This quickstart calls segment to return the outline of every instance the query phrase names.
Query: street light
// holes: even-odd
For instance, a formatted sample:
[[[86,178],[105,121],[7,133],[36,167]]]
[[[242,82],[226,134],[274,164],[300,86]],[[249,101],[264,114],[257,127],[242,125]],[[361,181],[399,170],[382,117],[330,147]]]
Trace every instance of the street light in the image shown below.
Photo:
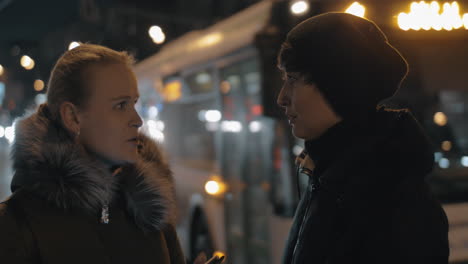
[[[74,41],[70,43],[68,49],[69,50],[71,50],[81,45],[79,44],[81,43]]]
[[[355,15],[356,16],[364,18],[365,14],[365,7],[357,2],[353,2],[355,3],[351,4],[345,12],[351,14]]]
[[[307,1],[302,0],[300,1],[296,1],[292,4],[290,8],[291,8],[291,12],[295,15],[299,15],[303,14],[308,11],[309,7],[309,5]]]
[[[148,32],[154,43],[159,44],[160,44],[164,43],[165,39],[165,35],[162,30],[161,27],[157,26],[151,26]]]
[[[39,79],[38,79],[34,81],[34,90],[38,92],[42,91],[44,89],[45,85],[43,81]]]
[[[34,60],[30,57],[26,55],[23,55],[20,60],[20,64],[27,70],[30,70],[34,68],[35,64]]]

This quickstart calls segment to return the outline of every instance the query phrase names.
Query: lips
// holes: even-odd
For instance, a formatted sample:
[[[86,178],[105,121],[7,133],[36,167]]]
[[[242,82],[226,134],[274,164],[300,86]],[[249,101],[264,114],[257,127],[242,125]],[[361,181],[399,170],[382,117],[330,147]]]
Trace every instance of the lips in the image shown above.
[[[138,147],[140,143],[137,137],[133,137],[135,138],[132,138],[126,141],[128,142],[134,147]]]

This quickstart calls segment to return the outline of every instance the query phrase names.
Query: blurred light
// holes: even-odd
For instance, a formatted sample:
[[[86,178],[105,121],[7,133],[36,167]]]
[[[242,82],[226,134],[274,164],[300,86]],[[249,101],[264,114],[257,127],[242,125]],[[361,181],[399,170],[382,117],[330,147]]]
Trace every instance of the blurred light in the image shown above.
[[[442,112],[437,112],[436,114],[435,112],[434,119],[434,123],[435,123],[440,126],[445,126],[447,123],[447,116]]]
[[[221,33],[217,32],[213,33],[212,33],[203,37],[196,42],[199,47],[205,47],[214,45],[218,43],[223,39],[223,35]]]
[[[14,125],[12,126],[6,127],[5,130],[4,135],[5,133],[5,138],[10,142],[8,143],[12,143],[14,140],[15,136],[15,132]]]
[[[38,92],[39,92],[43,90],[45,86],[43,81],[39,79],[38,79],[34,81],[34,90]]]
[[[215,110],[207,110],[205,113],[205,120],[209,122],[217,122],[221,120],[222,116],[220,112],[221,111]]]
[[[467,167],[468,167],[468,156],[464,156],[461,158],[461,162],[462,166]]]
[[[156,140],[160,142],[163,142],[164,140],[164,134],[160,131],[154,128],[150,129],[149,128],[149,133],[150,137],[151,137]]]
[[[149,129],[150,128],[157,128],[157,126],[156,121],[152,120],[148,120],[146,123]]]
[[[68,50],[71,50],[81,45],[79,44],[81,43],[77,42],[74,41],[70,43],[68,47]]]
[[[2,65],[0,65],[0,76],[3,75],[4,71],[4,69]]]
[[[249,123],[249,129],[252,133],[256,133],[260,131],[261,129],[261,123],[258,121],[253,121]]]
[[[148,130],[149,136],[156,140],[160,142],[163,142],[164,140],[164,135],[160,129],[159,130],[160,126],[156,121],[152,120],[148,120],[147,123]]]
[[[3,102],[5,94],[6,89],[5,84],[5,83],[0,81],[0,103]]]
[[[462,18],[465,29],[468,29],[468,13],[466,13],[462,16],[464,17]]]
[[[263,109],[262,105],[253,105],[251,108],[252,114],[257,116],[262,114],[263,113]]]
[[[222,81],[220,85],[221,92],[224,94],[230,93],[228,92],[231,90],[231,86],[229,82],[227,81]]]
[[[309,6],[308,2],[304,1],[295,1],[291,6],[291,12],[296,15],[304,14],[304,13],[308,11],[309,7]]]
[[[215,181],[214,180],[206,182],[205,186],[205,190],[208,194],[215,195],[220,191],[220,187],[218,183]]]
[[[200,73],[196,75],[196,79],[195,79],[198,84],[205,84],[210,82],[211,80],[211,76],[207,73],[203,72],[201,73]]]
[[[210,180],[205,183],[205,192],[211,195],[218,195],[223,194],[226,188],[223,182],[217,179],[212,179],[214,180]],[[218,178],[217,176],[216,178]]]
[[[3,138],[5,135],[5,128],[2,126],[0,126],[0,138]]]
[[[206,120],[206,110],[200,110],[198,113],[198,118],[201,122],[205,122]]]
[[[218,122],[209,122],[205,123],[205,129],[208,131],[213,132],[218,130],[220,126]]]
[[[163,131],[165,129],[165,125],[163,121],[158,120],[157,122],[156,120],[156,127],[159,131]]]
[[[465,25],[465,28],[468,29],[467,24],[465,19],[467,14],[462,15],[461,17],[459,4],[456,1],[451,3],[444,3],[441,9],[439,3],[433,0],[430,4],[423,1],[418,2],[412,2],[410,6],[410,13],[405,13],[403,12],[398,15],[398,24],[401,29],[406,31],[410,29],[414,30],[418,30],[422,29],[427,30],[433,29],[439,31],[443,29],[449,31],[461,28]]]
[[[449,152],[452,148],[452,143],[449,141],[443,141],[441,147],[444,151]]]
[[[46,102],[47,98],[45,94],[41,93],[39,94],[37,94],[35,98],[35,101],[36,105],[40,105]]]
[[[158,121],[150,120],[149,120],[145,123],[147,123],[148,128],[153,129],[160,130],[158,131],[163,131],[165,127],[165,126],[164,122],[159,120]]]
[[[165,39],[166,38],[164,33],[160,27],[158,26],[151,26],[148,32],[154,43],[159,44],[160,44],[164,43]]]
[[[439,165],[440,167],[445,169],[450,167],[450,162],[447,158],[443,158],[439,160]]]
[[[172,81],[165,84],[165,85],[162,92],[162,96],[163,96],[165,101],[172,102],[178,100],[182,95],[182,85],[180,81]]]
[[[20,60],[21,65],[27,70],[30,70],[34,68],[35,64],[34,60],[30,57],[26,55],[23,55]]]
[[[226,253],[219,251],[215,251],[213,254],[213,256],[216,256],[220,258],[226,255],[224,254]]]
[[[443,157],[443,154],[440,152],[435,152],[434,154],[434,158],[435,162],[439,162],[442,157]]]
[[[300,145],[295,145],[292,150],[294,155],[297,156],[299,156],[302,151],[303,151],[303,147],[299,146]]]
[[[222,131],[227,132],[229,132],[238,133],[242,131],[242,124],[238,121],[222,121],[221,126]]]
[[[349,6],[346,10],[345,12],[356,16],[364,18],[365,14],[365,7],[357,2],[355,2]]]
[[[151,119],[153,119],[157,117],[159,113],[159,111],[157,107],[155,106],[150,106],[148,109],[148,117]]]

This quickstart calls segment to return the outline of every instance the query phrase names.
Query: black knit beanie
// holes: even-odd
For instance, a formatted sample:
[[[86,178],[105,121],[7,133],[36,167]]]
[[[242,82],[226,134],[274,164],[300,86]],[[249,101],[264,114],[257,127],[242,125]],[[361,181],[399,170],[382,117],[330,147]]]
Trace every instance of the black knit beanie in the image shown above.
[[[400,53],[388,42],[387,38],[378,26],[369,20],[345,13],[325,13],[308,19],[294,27],[288,34],[279,55],[279,66],[288,72],[298,72],[304,75],[307,81],[316,84],[335,111],[345,119],[357,118],[368,112],[374,112],[379,102],[395,94],[408,71],[407,63]]]

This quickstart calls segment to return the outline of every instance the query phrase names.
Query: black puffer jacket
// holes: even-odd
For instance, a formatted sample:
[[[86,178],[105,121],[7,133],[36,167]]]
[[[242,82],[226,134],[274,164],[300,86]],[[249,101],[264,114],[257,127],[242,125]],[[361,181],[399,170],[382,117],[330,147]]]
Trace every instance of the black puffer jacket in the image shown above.
[[[446,215],[438,202],[432,195],[425,181],[425,177],[432,169],[434,157],[430,145],[420,126],[408,111],[393,111],[380,109],[367,125],[342,122],[333,127],[317,140],[306,142],[306,149],[316,165],[307,190],[301,199],[287,245],[283,263],[288,264],[312,263],[317,264],[360,263],[439,264],[448,263],[448,225]]]
[[[98,165],[76,144],[68,138],[64,130],[49,119],[47,107],[43,106],[34,114],[18,122],[12,156],[15,173],[12,185],[13,195],[5,202],[0,204],[0,263],[52,264],[75,263],[99,264],[158,263],[185,263],[174,228],[174,190],[170,171],[156,144],[142,135],[143,146],[140,152],[140,159],[136,164],[125,166],[120,173],[113,175],[109,170]],[[108,210],[108,224],[104,223],[106,219],[106,206]]]

